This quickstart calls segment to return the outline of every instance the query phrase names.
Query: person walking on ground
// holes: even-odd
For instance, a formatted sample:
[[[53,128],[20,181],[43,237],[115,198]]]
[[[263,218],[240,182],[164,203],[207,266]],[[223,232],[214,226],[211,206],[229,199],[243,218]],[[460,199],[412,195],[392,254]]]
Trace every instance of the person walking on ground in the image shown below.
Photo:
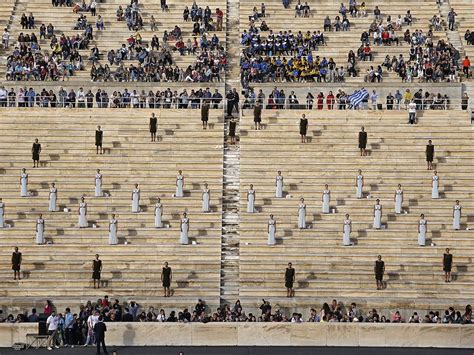
[[[39,142],[38,138],[36,138],[32,146],[31,153],[32,151],[32,158],[34,163],[33,168],[39,167],[40,156],[41,150],[41,145]]]
[[[435,148],[433,144],[432,145],[432,140],[429,140],[425,150],[427,165],[427,170],[433,170],[433,163],[435,151]]]
[[[461,219],[462,213],[462,208],[459,200],[456,200],[453,209],[453,229],[456,230],[460,230]]]
[[[292,262],[289,262],[285,272],[285,286],[287,290],[287,297],[294,297],[295,293],[294,289],[295,275],[295,270],[292,266]]]
[[[383,289],[383,278],[385,270],[385,264],[383,260],[381,255],[378,255],[377,259],[375,262],[374,271],[376,282],[377,290],[379,290]]]
[[[97,129],[95,133],[95,138],[96,154],[103,154],[103,132],[100,125],[96,127],[98,128]]]
[[[172,280],[172,270],[167,261],[166,263],[165,261],[164,266],[162,269],[161,278],[162,284],[164,291],[164,297],[170,297],[171,295],[170,291],[170,287]]]
[[[151,136],[151,142],[155,142],[156,141],[157,123],[157,118],[153,112],[149,120],[149,129]]]
[[[358,142],[361,156],[366,156],[367,135],[367,132],[365,132],[365,129],[362,125],[361,130],[359,133]]]
[[[235,145],[236,143],[236,126],[237,124],[235,119],[233,117],[229,122],[229,133],[230,143],[231,145]]]
[[[108,354],[105,342],[105,332],[107,331],[107,327],[103,321],[103,316],[100,316],[97,322],[94,326],[94,328],[93,328],[96,341],[97,350],[96,351],[96,355],[100,355],[101,353],[101,345],[105,354]]]
[[[53,348],[60,348],[57,344],[57,339],[59,322],[59,318],[56,314],[56,311],[53,310],[47,319],[46,324],[47,324],[48,334],[48,350],[50,350],[50,352]]]
[[[302,116],[300,120],[299,126],[301,139],[301,143],[305,143],[307,142],[307,138],[308,120],[305,115],[306,114],[302,114]]]
[[[262,107],[260,103],[261,102],[257,102],[254,108],[254,129],[257,130],[261,130],[262,128],[261,121]]]
[[[204,100],[201,105],[201,116],[202,126],[203,130],[206,130],[208,126],[209,116],[210,104],[208,100]]]
[[[92,273],[93,285],[94,289],[96,289],[96,285],[97,283],[97,288],[100,288],[100,283],[102,267],[102,262],[99,258],[99,254],[95,254],[95,259],[93,260],[92,267]]]
[[[14,280],[21,280],[20,273],[21,269],[22,257],[22,253],[20,252],[19,251],[18,247],[15,247],[11,259],[12,269],[14,273]]]
[[[450,254],[450,250],[451,249],[447,248],[444,250],[446,251],[443,255],[443,269],[445,276],[445,283],[447,283],[451,282],[451,273],[453,260],[453,256],[454,255]]]
[[[23,197],[28,197],[28,174],[26,170],[26,168],[22,168],[22,170],[20,176],[20,196]]]

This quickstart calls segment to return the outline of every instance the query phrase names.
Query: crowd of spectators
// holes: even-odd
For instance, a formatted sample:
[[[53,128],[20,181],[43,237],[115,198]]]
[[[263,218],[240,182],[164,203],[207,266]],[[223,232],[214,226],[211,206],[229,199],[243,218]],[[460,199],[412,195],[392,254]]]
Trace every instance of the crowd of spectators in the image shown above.
[[[3,86],[0,89],[0,107],[21,107],[88,108],[161,108],[178,108],[182,109],[191,108],[201,108],[201,102],[205,100],[211,103],[211,108],[219,108],[224,96],[216,89],[212,93],[210,88],[185,90],[184,88],[181,92],[168,88],[161,91],[130,90],[126,89],[122,90],[107,91],[103,89],[97,89],[94,94],[91,90],[85,90],[82,88],[76,91],[72,89],[67,90],[62,87],[57,91],[44,89],[36,91],[32,88],[20,88],[17,92],[13,88],[8,92]]]

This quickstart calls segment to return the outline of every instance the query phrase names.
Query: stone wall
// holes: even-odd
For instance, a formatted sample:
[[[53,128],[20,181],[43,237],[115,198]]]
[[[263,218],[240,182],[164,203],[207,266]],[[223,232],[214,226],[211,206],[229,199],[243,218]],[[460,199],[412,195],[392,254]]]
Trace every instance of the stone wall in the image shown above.
[[[174,345],[193,346],[347,346],[404,347],[474,348],[474,326],[446,325],[403,324],[307,323],[300,324],[284,323],[223,323],[201,324],[165,323],[107,323],[108,331],[106,335],[106,344],[118,346],[170,346]],[[26,342],[26,333],[37,333],[37,324],[0,324],[0,347],[9,347],[16,342]]]

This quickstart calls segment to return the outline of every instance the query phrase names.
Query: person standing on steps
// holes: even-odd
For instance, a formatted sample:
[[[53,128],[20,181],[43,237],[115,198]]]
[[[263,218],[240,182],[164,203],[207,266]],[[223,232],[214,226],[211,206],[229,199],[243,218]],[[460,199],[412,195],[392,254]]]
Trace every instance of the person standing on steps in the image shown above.
[[[433,144],[432,145],[432,140],[429,140],[425,150],[427,165],[427,170],[433,170],[433,163],[435,151],[435,148]]]
[[[163,226],[162,219],[163,211],[163,207],[161,201],[161,200],[158,196],[154,211],[155,221],[155,228],[162,228]]]
[[[189,239],[188,235],[189,231],[189,219],[186,212],[184,212],[183,215],[182,219],[181,217],[180,230],[180,244],[185,245],[189,244]]]
[[[210,105],[208,100],[203,100],[202,104],[201,105],[201,116],[202,126],[203,130],[206,130],[208,126],[209,115]]]
[[[115,214],[112,214],[112,218],[109,222],[109,245],[117,245],[118,243],[117,230],[118,232],[118,222]]]
[[[182,174],[182,170],[179,170],[177,175],[176,178],[176,188],[175,197],[183,197],[184,195],[184,190],[183,192],[184,184],[184,175]]]
[[[206,213],[211,212],[210,205],[210,190],[207,183],[205,183],[202,192],[202,212]]]
[[[253,184],[250,184],[250,187],[248,191],[247,192],[247,213],[255,213],[255,191],[253,187]]]
[[[306,214],[306,205],[304,202],[304,198],[302,198],[300,199],[300,203],[298,206],[298,228],[301,229],[306,229],[306,220],[305,222]]]
[[[240,99],[239,94],[236,89],[237,88],[233,88],[232,92],[233,96],[233,107],[236,111],[237,115],[239,114],[240,104]]]
[[[2,198],[0,198],[0,228],[4,228],[5,226],[5,204],[3,202]]]
[[[360,168],[358,171],[358,174],[356,178],[356,197],[357,199],[361,199],[363,196],[364,177],[362,174],[362,170]]]
[[[446,248],[445,252],[443,255],[443,269],[445,276],[445,283],[447,283],[451,282],[451,273],[453,260],[453,256],[454,255],[450,254],[450,249],[448,248]]]
[[[462,213],[462,208],[459,200],[456,200],[453,209],[453,229],[456,230],[460,230],[461,219]]]
[[[326,214],[330,212],[330,194],[331,194],[329,189],[328,184],[325,184],[325,187],[323,191],[322,198],[322,213],[324,213]]]
[[[45,238],[44,234],[45,226],[45,222],[42,214],[39,214],[39,216],[36,222],[36,243],[39,245],[45,244]]]
[[[350,246],[351,244],[350,233],[351,235],[352,229],[352,222],[348,213],[345,215],[345,219],[343,223],[343,246]]]
[[[98,170],[97,168],[97,172],[95,176],[95,197],[102,197],[103,194],[102,189],[103,178],[101,173],[99,168]]]
[[[157,123],[157,118],[153,112],[149,120],[149,129],[151,137],[151,142],[155,142],[156,141]]]
[[[254,129],[257,130],[261,130],[262,128],[261,122],[262,106],[260,102],[257,102],[254,108]]]
[[[95,258],[92,263],[92,273],[93,285],[94,289],[99,288],[100,288],[100,283],[102,267],[102,262],[99,258],[99,254],[95,254]],[[97,283],[97,288],[96,286]]]
[[[164,297],[170,297],[171,295],[170,291],[170,287],[172,280],[172,270],[167,261],[166,263],[165,261],[164,266],[162,269],[161,278],[162,284],[164,291]]]
[[[14,280],[21,280],[20,273],[21,269],[22,257],[22,253],[20,252],[19,251],[18,247],[15,247],[11,259],[12,269],[14,273]]]
[[[367,135],[367,132],[365,132],[365,129],[362,125],[361,130],[359,133],[358,140],[358,144],[360,151],[360,155],[362,156],[366,156]]]
[[[280,170],[279,172],[278,170],[275,180],[275,185],[276,189],[275,196],[277,198],[283,198],[283,177]]]
[[[79,228],[86,228],[88,227],[87,216],[87,208],[88,210],[87,204],[85,201],[85,197],[83,196],[82,195],[78,210],[78,224]]]
[[[295,270],[292,266],[292,262],[289,262],[285,272],[285,286],[287,290],[287,298],[294,297],[295,293],[294,289],[295,275]]]
[[[382,210],[382,206],[380,203],[380,199],[376,199],[376,204],[374,205],[373,218],[374,216],[373,227],[375,229],[381,229]]]
[[[48,211],[51,212],[56,212],[57,194],[58,193],[55,183],[51,183],[51,185],[49,193],[49,206]]]
[[[22,170],[20,176],[20,196],[23,197],[28,197],[28,174],[26,170],[26,168],[22,168]]]
[[[439,199],[439,177],[436,170],[435,169],[432,179],[432,199]]]
[[[377,259],[375,262],[374,271],[376,282],[377,290],[379,290],[383,289],[383,278],[385,271],[385,264],[383,260],[381,255],[378,255]]]
[[[425,246],[426,244],[426,238],[427,224],[428,224],[425,218],[424,214],[421,214],[420,219],[418,223],[418,245],[421,246]]]
[[[229,133],[230,143],[231,145],[235,145],[236,143],[236,121],[233,117],[229,122]]]
[[[396,190],[394,195],[395,209],[395,213],[397,214],[401,214],[402,212],[403,196],[403,192],[401,184],[398,184],[398,188]]]
[[[227,116],[231,118],[232,114],[234,107],[234,95],[232,90],[229,90],[227,94],[226,94],[227,112]]]
[[[32,146],[31,153],[32,151],[32,158],[34,163],[33,168],[39,167],[40,156],[41,150],[41,145],[39,142],[38,138],[36,138]]]
[[[103,132],[100,125],[96,127],[98,128],[97,129],[95,133],[95,138],[96,154],[103,154]]]
[[[300,120],[299,126],[301,139],[301,143],[306,143],[307,141],[307,136],[306,138],[308,126],[308,120],[305,115],[306,114],[302,114],[302,116]]]
[[[273,214],[270,214],[270,217],[267,226],[267,231],[268,235],[267,244],[270,246],[272,246],[276,244],[276,221],[273,217]]]
[[[140,191],[139,184],[136,183],[134,188],[132,189],[131,200],[131,209],[132,213],[139,213],[140,211]]]

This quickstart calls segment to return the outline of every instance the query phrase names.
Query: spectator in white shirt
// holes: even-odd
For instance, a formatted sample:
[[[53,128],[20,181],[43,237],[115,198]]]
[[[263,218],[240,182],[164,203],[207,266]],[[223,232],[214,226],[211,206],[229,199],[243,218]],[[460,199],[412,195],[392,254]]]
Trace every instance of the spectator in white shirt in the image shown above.
[[[416,105],[414,101],[413,100],[409,103],[408,107],[409,117],[409,124],[415,124],[417,123],[416,118]]]
[[[60,347],[57,344],[57,332],[59,321],[59,317],[57,316],[55,311],[53,311],[49,317],[47,319],[47,326],[49,338],[48,339],[48,350],[52,350],[53,347],[58,348]]]

